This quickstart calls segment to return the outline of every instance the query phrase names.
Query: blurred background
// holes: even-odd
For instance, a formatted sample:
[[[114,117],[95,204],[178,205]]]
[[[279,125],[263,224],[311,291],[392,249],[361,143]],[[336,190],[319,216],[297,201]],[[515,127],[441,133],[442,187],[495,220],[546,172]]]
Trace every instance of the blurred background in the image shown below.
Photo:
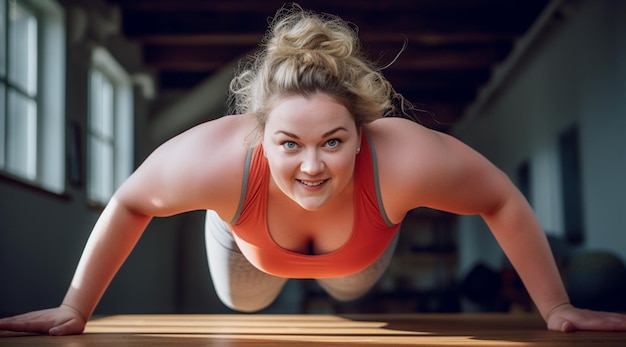
[[[228,84],[239,61],[257,48],[271,18],[283,1],[159,0],[0,0],[0,316],[60,305],[91,228],[116,187],[161,143],[191,126],[225,115]],[[421,124],[456,136],[486,156],[509,175],[531,202],[550,241],[573,302],[584,307],[626,311],[626,203],[626,36],[626,2],[618,0],[377,0],[350,2],[302,0],[302,7],[337,15],[355,24],[365,52],[382,67],[391,64],[383,72],[402,95],[426,111],[418,114]],[[534,309],[518,279],[483,221],[477,216],[458,216],[427,209],[412,210],[403,224],[397,254],[381,282],[365,297],[349,304],[333,301],[311,280],[291,280],[267,313],[348,313],[530,311]],[[95,314],[132,313],[232,313],[216,297],[209,276],[203,236],[204,212],[200,211],[154,220],[106,293]]]

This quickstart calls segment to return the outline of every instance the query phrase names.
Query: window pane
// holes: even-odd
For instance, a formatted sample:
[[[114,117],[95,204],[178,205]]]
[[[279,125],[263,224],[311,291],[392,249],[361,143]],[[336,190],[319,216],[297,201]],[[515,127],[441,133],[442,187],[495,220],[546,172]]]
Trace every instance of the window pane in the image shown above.
[[[6,21],[5,23],[6,15],[6,3],[4,0],[0,0],[0,76],[4,77],[6,74]]]
[[[110,143],[105,142],[95,137],[91,136],[90,139],[90,167],[89,174],[90,198],[96,201],[103,202],[107,202],[113,193],[113,178],[114,160],[113,149]]]
[[[114,151],[114,86],[106,75],[95,69],[91,71],[90,82],[90,103],[89,126],[90,163],[89,166],[89,196],[92,200],[106,204],[113,193],[114,187],[115,160]]]
[[[91,100],[90,129],[98,136],[109,139],[113,139],[114,99],[114,88],[111,82],[107,80],[103,74],[96,70],[93,70],[91,77]]]
[[[9,2],[9,52],[10,56],[9,63],[9,75],[10,83],[19,87],[33,97],[36,93],[37,67],[37,22],[35,16],[17,1],[14,0]]]
[[[36,179],[37,147],[37,122],[36,103],[32,100],[25,97],[13,91],[9,92],[8,116],[6,124],[7,130],[7,169],[17,175],[30,179]]]

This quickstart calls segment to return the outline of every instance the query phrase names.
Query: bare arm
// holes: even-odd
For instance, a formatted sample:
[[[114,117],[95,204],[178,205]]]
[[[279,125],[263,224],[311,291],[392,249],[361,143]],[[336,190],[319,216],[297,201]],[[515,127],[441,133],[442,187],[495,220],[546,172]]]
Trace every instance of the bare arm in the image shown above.
[[[167,216],[198,209],[214,209],[224,218],[231,218],[237,206],[241,185],[246,150],[242,141],[247,117],[239,116],[222,119],[201,125],[169,141],[153,152],[148,158],[118,190],[104,210],[92,231],[62,305],[58,308],[39,311],[0,320],[0,329],[45,333],[60,335],[81,333],[86,323],[112,279],[130,253],[153,216]]]
[[[48,333],[52,335],[78,334],[82,332],[86,323],[110,282],[129,254],[152,217],[133,212],[116,197],[113,197],[99,218],[87,242],[72,281],[61,306],[57,308],[33,312],[10,318],[0,320],[0,329],[42,333]]]
[[[152,217],[135,213],[114,197],[107,206],[93,229],[82,255],[70,286],[62,303],[76,310],[87,320],[90,317],[101,297],[116,273],[132,250]]]
[[[432,131],[402,119],[391,119],[379,126],[377,133],[377,147],[381,147],[380,161],[383,201],[391,219],[399,222],[407,211],[415,207],[424,206],[459,214],[477,214],[481,215],[520,276],[527,290],[550,329],[566,331],[577,329],[606,330],[626,330],[626,316],[619,315],[577,310],[571,306],[544,232],[528,202],[506,175],[478,153],[450,136]],[[383,168],[395,168],[390,171]]]

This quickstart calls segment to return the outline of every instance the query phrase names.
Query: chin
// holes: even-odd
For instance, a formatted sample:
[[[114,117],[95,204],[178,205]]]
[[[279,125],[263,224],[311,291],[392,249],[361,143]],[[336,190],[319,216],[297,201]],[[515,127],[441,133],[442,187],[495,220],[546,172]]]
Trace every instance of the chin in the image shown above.
[[[318,201],[312,202],[314,201],[309,201],[295,200],[298,205],[304,209],[308,211],[314,211],[318,210],[324,206],[325,205],[325,201]]]

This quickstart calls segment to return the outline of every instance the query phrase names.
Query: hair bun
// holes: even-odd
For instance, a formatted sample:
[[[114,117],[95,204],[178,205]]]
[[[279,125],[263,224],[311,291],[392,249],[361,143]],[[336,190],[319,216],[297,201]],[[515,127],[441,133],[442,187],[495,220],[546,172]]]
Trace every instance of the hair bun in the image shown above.
[[[358,41],[356,37],[356,32],[347,27],[341,19],[328,15],[314,15],[296,6],[294,9],[282,9],[273,20],[273,31],[265,44],[268,56],[275,58],[295,59],[304,64],[327,64],[330,60],[339,59],[346,59],[354,53],[354,47],[358,47]]]
[[[395,112],[395,107],[392,102],[398,95],[376,66],[363,54],[358,36],[358,27],[335,16],[307,11],[297,5],[293,5],[279,10],[270,23],[270,27],[261,45],[261,50],[251,57],[242,65],[230,84],[232,109],[239,113],[254,113],[258,119],[258,124],[262,127],[266,116],[277,97],[293,95],[309,95],[316,92],[326,93],[342,101],[355,118],[357,126]]]

